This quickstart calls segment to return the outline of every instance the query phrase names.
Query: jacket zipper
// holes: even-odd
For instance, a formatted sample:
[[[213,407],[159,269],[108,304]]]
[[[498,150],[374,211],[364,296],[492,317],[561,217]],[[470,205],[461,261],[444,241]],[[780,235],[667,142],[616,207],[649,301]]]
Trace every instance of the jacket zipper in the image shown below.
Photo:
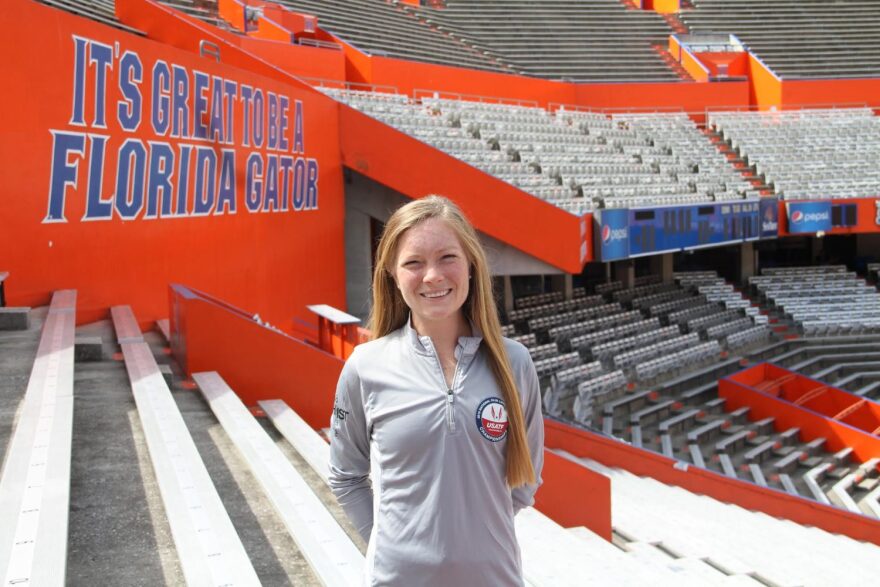
[[[453,390],[454,390],[459,368],[459,360],[456,364],[453,375],[452,386],[447,388],[447,401],[446,405],[447,417],[447,424],[449,431],[454,433],[456,430],[456,424],[454,414],[454,410],[455,398]],[[442,365],[441,368],[441,376],[442,372]],[[444,377],[444,384],[445,382],[445,375]]]
[[[436,351],[432,344],[432,349],[437,365],[438,365],[443,386],[447,393],[446,410],[446,421],[449,432],[456,432],[456,424],[454,416],[454,411],[455,397],[453,391],[457,377],[459,366],[457,361],[451,386],[447,386],[443,369],[442,364]]]

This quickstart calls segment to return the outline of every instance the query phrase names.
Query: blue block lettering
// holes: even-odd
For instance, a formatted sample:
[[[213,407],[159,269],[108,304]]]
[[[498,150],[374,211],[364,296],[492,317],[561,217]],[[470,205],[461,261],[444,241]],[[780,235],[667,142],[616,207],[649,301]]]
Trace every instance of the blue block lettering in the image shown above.
[[[310,158],[308,161],[308,168],[307,191],[305,209],[310,210],[314,210],[318,208],[318,189],[319,167],[318,163],[316,159]]]
[[[289,147],[289,142],[287,137],[289,110],[289,98],[284,95],[280,95],[279,122],[279,131],[278,129],[279,143],[278,148],[283,151],[287,151]]]
[[[101,128],[106,128],[106,119],[105,115],[106,107],[106,86],[107,70],[112,68],[112,48],[108,45],[103,44],[95,41],[91,41],[89,46],[90,50],[90,64],[96,64],[95,93],[95,109],[93,126]]]
[[[262,212],[273,212],[279,210],[278,179],[278,159],[276,155],[268,155],[265,177],[265,194]]]
[[[168,129],[170,114],[170,72],[166,63],[162,61],[157,61],[154,65],[152,79],[152,113],[151,120],[154,133],[161,136],[165,135]]]
[[[203,139],[207,138],[207,126],[204,120],[207,109],[207,101],[205,95],[205,91],[208,87],[209,79],[208,75],[202,72],[194,71],[194,89],[193,93],[194,99],[194,129],[193,134],[194,138]]]
[[[251,115],[252,87],[245,85],[241,85],[241,94],[243,113],[243,146],[246,147],[250,146],[251,124]]]
[[[132,220],[139,214],[143,206],[144,197],[144,183],[146,163],[146,149],[139,139],[127,139],[123,144],[119,152],[116,186],[115,205],[117,211],[123,219]]]
[[[263,147],[264,127],[264,105],[263,92],[258,87],[254,93],[253,106],[253,145],[256,147]]]
[[[190,158],[192,150],[192,145],[179,145],[180,152],[178,159],[177,188],[177,200],[175,212],[175,216],[184,216],[188,215],[187,204],[187,199],[189,183],[189,174]]]
[[[106,146],[108,136],[95,135],[89,134],[90,157],[86,212],[83,221],[103,220],[112,219],[113,203],[112,196],[105,200],[102,197],[101,191],[104,183],[104,177]]]
[[[147,187],[147,202],[145,218],[150,219],[157,218],[159,213],[159,203],[161,200],[161,213],[164,218],[172,214],[173,190],[171,181],[175,164],[175,154],[170,145],[166,143],[152,142],[150,146],[150,161]]]
[[[142,97],[139,86],[142,81],[143,67],[138,55],[130,51],[126,51],[120,61],[120,71],[119,86],[124,98],[117,103],[117,117],[123,129],[130,132],[136,131],[141,122],[142,110]]]
[[[195,216],[203,216],[208,214],[213,210],[214,206],[216,190],[215,185],[217,166],[217,161],[216,154],[212,147],[198,147],[196,155],[196,169],[195,200],[193,214]]]
[[[57,222],[66,222],[64,215],[65,198],[67,187],[76,187],[78,179],[78,161],[70,162],[70,153],[77,154],[80,158],[84,155],[85,137],[82,133],[69,133],[57,131],[51,131],[53,142],[49,194],[46,218],[42,221],[46,223]]]
[[[85,89],[86,57],[86,51],[89,40],[73,35],[74,43],[74,75],[72,112],[70,124],[77,126],[85,126],[84,115]]]
[[[214,142],[219,143],[223,141],[223,116],[222,79],[215,76],[212,79],[212,101],[210,111],[209,131],[208,134],[210,140]]]
[[[172,116],[173,120],[172,127],[172,137],[180,137],[189,138],[189,107],[188,103],[189,95],[189,83],[186,70],[182,67],[177,65],[173,65],[173,85]]]
[[[236,188],[235,151],[230,149],[223,149],[221,157],[221,171],[218,194],[217,206],[214,213],[216,215],[221,215],[227,213],[236,214]]]
[[[262,203],[262,179],[263,164],[259,153],[251,153],[247,160],[246,171],[246,188],[245,201],[248,211],[252,213],[259,211]]]

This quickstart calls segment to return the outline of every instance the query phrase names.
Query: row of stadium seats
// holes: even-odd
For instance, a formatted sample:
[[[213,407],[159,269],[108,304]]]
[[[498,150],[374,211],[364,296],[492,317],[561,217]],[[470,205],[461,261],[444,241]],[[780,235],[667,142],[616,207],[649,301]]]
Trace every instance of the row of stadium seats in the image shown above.
[[[789,200],[812,199],[876,197],[880,172],[875,164],[880,156],[880,121],[869,107],[770,112],[711,112],[707,122],[724,136],[731,144],[782,197]]]
[[[695,33],[723,32],[734,34],[765,62],[781,79],[824,78],[865,78],[880,75],[876,42],[880,28],[875,3],[859,1],[826,3],[822,2],[795,2],[788,0],[690,0],[694,8],[683,10],[679,18]]]
[[[787,272],[766,272],[761,276],[754,276],[749,279],[749,286],[778,313],[780,318],[788,320],[807,335],[821,336],[832,334],[880,332],[880,295],[874,286],[868,284],[854,273],[845,271],[842,267],[831,271],[806,267]]]
[[[630,207],[737,200],[758,195],[684,113],[660,113],[652,115],[615,115],[611,117],[596,113],[559,110],[554,113],[534,106],[487,103],[425,96],[419,103],[400,95],[323,87],[322,91],[480,169],[553,204],[576,213],[603,207]]]

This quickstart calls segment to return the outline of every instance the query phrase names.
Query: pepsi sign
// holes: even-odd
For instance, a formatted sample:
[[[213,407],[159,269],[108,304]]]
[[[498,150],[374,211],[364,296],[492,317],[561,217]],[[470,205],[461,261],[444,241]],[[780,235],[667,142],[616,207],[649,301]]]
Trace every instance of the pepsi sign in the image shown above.
[[[628,258],[629,252],[628,209],[603,209],[593,216],[600,227],[594,232],[599,236],[599,241],[596,245],[595,250],[599,251],[601,261],[612,261]]]
[[[788,229],[790,233],[813,233],[830,230],[832,226],[831,201],[825,201],[823,202],[791,202],[787,203]]]

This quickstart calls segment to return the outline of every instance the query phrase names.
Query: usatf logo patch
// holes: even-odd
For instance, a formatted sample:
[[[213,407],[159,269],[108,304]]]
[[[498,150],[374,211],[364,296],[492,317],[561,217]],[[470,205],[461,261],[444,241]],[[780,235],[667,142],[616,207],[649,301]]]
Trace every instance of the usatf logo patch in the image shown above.
[[[477,427],[484,438],[493,442],[497,442],[506,438],[508,425],[508,421],[506,409],[503,401],[499,398],[495,397],[491,397],[483,400],[479,405],[476,412],[476,421]]]

